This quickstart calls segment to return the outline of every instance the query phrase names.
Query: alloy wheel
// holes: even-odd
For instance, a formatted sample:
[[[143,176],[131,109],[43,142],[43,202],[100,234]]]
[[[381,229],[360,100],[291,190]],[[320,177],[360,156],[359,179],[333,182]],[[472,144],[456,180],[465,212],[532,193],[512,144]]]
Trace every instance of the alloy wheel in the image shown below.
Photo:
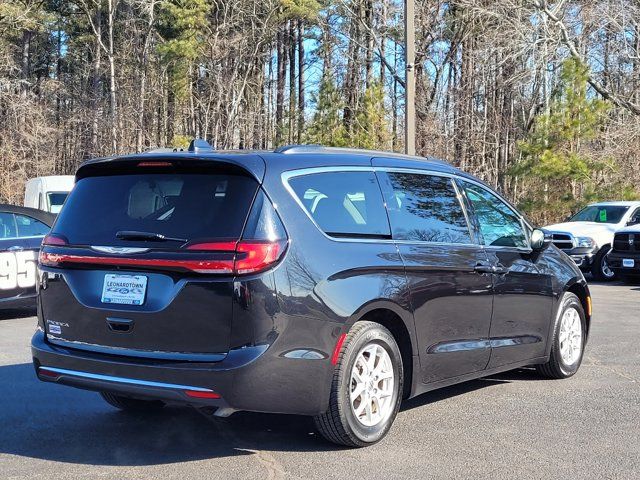
[[[356,419],[363,425],[369,427],[374,426],[385,420],[391,413],[393,409],[393,395],[396,381],[392,361],[386,349],[376,343],[369,343],[362,348],[358,354],[354,363],[351,374],[349,392],[351,409]]]
[[[575,308],[571,307],[566,310],[563,314],[561,321],[559,336],[559,340],[560,354],[565,365],[572,366],[579,360],[582,349],[582,321],[579,313]]]

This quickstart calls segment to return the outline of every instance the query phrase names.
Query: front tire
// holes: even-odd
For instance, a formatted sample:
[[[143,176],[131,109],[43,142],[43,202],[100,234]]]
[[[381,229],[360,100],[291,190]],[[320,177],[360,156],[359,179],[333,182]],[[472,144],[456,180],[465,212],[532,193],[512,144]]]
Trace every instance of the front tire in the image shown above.
[[[351,328],[343,344],[334,372],[330,396],[329,409],[323,414],[316,416],[314,420],[319,433],[326,439],[334,443],[350,447],[362,447],[375,444],[387,434],[399,410],[403,388],[403,366],[400,350],[392,334],[382,325],[368,321],[358,321]]]
[[[610,246],[605,246],[597,253],[594,259],[593,264],[591,268],[591,272],[595,279],[601,281],[612,281],[616,279],[616,274],[609,265],[607,260],[607,256],[610,250]]]
[[[118,409],[129,412],[150,412],[157,411],[164,407],[164,402],[157,400],[146,400],[136,399],[118,395],[110,392],[100,392],[100,394],[105,401],[112,406]]]
[[[546,378],[561,379],[571,377],[577,372],[582,360],[586,337],[586,317],[581,302],[575,294],[567,292],[562,299],[560,308],[554,324],[552,339],[552,344],[549,361],[544,364],[536,366],[537,371]]]

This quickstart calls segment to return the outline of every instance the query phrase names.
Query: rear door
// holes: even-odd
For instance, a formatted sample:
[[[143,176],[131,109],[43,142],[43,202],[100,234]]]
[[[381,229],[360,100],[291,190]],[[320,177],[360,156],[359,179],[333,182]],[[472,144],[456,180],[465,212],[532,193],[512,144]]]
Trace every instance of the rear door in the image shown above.
[[[229,350],[232,319],[234,252],[259,187],[258,182],[243,170],[210,163],[208,167],[180,167],[169,162],[141,162],[137,165],[97,172],[79,180],[61,212],[41,255],[42,269],[48,272],[41,290],[42,310],[49,341],[70,347],[131,356],[183,360],[216,361]]]
[[[490,350],[488,341],[492,310],[492,291],[491,276],[486,272],[488,260],[484,251],[475,241],[453,180],[445,175],[399,171],[378,172],[388,209],[393,233],[405,265],[418,339],[423,382],[428,383],[483,370],[489,360]]]
[[[36,271],[37,253],[42,239],[49,229],[47,225],[29,216],[7,212],[0,212],[0,302],[35,295]]]

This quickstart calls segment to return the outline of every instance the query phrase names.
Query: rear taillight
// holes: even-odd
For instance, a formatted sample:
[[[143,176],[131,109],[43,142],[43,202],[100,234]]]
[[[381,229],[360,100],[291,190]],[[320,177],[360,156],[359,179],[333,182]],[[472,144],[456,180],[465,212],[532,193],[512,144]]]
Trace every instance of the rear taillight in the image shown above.
[[[195,243],[187,246],[187,250],[200,251],[231,252],[235,253],[232,270],[234,274],[246,274],[258,272],[268,268],[279,260],[286,247],[286,241],[284,240],[269,242],[270,241],[243,240],[236,243],[226,242],[217,242]]]
[[[256,240],[244,241],[236,242],[217,242],[195,243],[187,246],[186,249],[193,253],[218,253],[227,254],[228,259],[212,259],[142,258],[83,255],[78,255],[67,253],[59,253],[42,250],[39,255],[39,263],[44,266],[57,267],[63,264],[81,264],[135,267],[166,268],[185,270],[206,274],[231,274],[238,275],[254,273],[267,269],[279,260],[286,248],[287,240],[280,240],[272,242]]]
[[[42,245],[57,246],[64,246],[68,245],[68,239],[62,235],[49,233],[43,238]]]
[[[212,274],[229,274],[233,273],[233,259],[227,260],[203,259],[194,260],[182,259],[140,258],[79,255],[41,251],[39,255],[39,264],[44,266],[57,267],[63,264],[74,264],[97,265],[132,267],[164,268],[193,271],[197,273]]]

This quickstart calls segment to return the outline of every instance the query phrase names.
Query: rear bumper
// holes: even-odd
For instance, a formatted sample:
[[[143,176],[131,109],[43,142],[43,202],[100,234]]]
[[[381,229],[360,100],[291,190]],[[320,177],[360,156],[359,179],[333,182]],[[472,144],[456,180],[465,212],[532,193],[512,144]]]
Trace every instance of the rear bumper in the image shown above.
[[[272,355],[266,346],[256,346],[231,350],[224,360],[216,363],[186,362],[173,362],[122,357],[72,349],[50,344],[45,338],[44,333],[39,329],[32,338],[32,353],[36,374],[40,380],[95,391],[107,391],[138,398],[155,399],[199,407],[208,406],[274,413],[289,413],[311,415],[322,413],[327,409],[332,368],[329,359],[290,358]]]

